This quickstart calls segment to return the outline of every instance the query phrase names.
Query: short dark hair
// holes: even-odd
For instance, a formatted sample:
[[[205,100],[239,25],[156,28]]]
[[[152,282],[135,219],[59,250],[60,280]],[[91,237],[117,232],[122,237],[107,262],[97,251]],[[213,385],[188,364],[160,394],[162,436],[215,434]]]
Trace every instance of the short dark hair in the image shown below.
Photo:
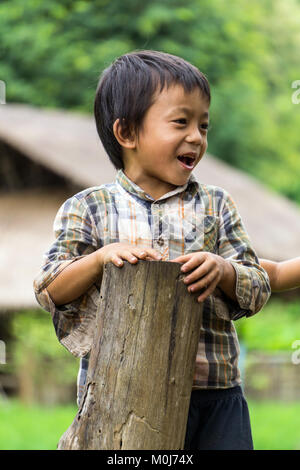
[[[99,81],[94,102],[94,112],[97,130],[103,145],[113,165],[118,169],[123,168],[122,149],[113,132],[113,125],[116,119],[120,119],[123,129],[128,131],[133,129],[137,134],[146,112],[153,102],[154,93],[160,87],[161,92],[166,85],[181,84],[187,92],[191,92],[197,86],[210,104],[210,87],[205,75],[193,65],[181,58],[170,54],[156,51],[145,50],[125,54],[115,60],[102,74]]]

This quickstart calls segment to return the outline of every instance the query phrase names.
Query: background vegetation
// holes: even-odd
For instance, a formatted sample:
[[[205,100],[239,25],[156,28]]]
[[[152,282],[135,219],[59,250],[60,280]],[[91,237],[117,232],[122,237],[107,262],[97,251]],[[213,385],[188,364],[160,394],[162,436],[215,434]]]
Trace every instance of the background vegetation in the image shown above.
[[[55,450],[59,439],[73,421],[77,411],[76,407],[71,405],[45,407],[37,404],[25,405],[15,400],[6,402],[0,401],[0,450]],[[285,404],[273,402],[254,402],[248,401],[255,450],[300,450],[300,438],[299,423],[300,403]]]
[[[271,298],[261,312],[254,316],[249,318],[242,318],[235,323],[239,338],[249,352],[262,351],[272,354],[280,352],[288,352],[292,355],[292,345],[295,339],[300,339],[300,315],[299,300],[291,300],[276,298]]]
[[[17,373],[19,385],[19,395],[22,401],[31,405],[35,401],[49,404],[53,404],[57,402],[64,403],[72,401],[75,403],[76,381],[79,364],[79,359],[71,355],[57,340],[50,315],[41,309],[35,310],[25,310],[15,313],[12,323],[12,330],[13,340],[9,345],[9,349],[8,353],[10,357],[6,371],[10,368]]]
[[[300,105],[292,104],[293,82],[300,79],[299,60],[300,30],[300,0],[254,0],[247,2],[238,0],[104,0],[2,0],[0,4],[0,79],[6,82],[7,102],[19,102],[42,107],[71,109],[78,112],[91,113],[95,91],[100,73],[119,55],[137,49],[154,49],[180,55],[200,68],[208,77],[212,89],[211,128],[209,132],[209,152],[260,179],[263,183],[300,204]],[[71,422],[76,412],[75,399],[75,388],[78,360],[69,355],[57,342],[50,317],[40,310],[15,313],[12,322],[13,341],[8,346],[8,363],[0,366],[0,373],[15,372],[21,385],[20,400],[0,400],[0,449],[54,449],[59,438]],[[291,354],[291,345],[300,335],[299,299],[292,302],[274,297],[260,314],[252,318],[236,322],[238,334],[247,352],[262,351],[271,354],[281,352]],[[257,449],[300,449],[299,414],[299,403],[254,402],[250,400],[249,405],[252,422],[254,442]],[[64,406],[53,406],[57,401]]]
[[[0,7],[0,78],[7,83],[7,102],[22,102],[45,107],[61,107],[90,113],[99,74],[118,55],[137,49],[155,49],[177,54],[192,62],[206,74],[212,86],[211,129],[209,139],[209,151],[224,160],[251,173],[271,187],[300,203],[300,158],[300,105],[292,104],[292,83],[299,78],[300,0],[255,0],[248,2],[237,0],[146,0],[93,0],[2,0]]]

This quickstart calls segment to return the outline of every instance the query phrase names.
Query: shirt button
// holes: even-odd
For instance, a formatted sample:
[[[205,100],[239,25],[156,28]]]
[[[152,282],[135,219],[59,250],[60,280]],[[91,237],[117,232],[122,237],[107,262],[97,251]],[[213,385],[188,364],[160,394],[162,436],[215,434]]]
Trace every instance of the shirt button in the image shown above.
[[[157,244],[160,246],[164,245],[164,240],[161,238],[160,237],[157,241]]]

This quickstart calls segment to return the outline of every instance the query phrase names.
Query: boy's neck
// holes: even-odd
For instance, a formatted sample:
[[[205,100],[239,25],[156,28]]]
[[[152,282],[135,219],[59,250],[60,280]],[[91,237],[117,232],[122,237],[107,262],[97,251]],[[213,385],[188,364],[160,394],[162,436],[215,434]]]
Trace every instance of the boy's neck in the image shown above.
[[[157,178],[153,178],[153,180],[148,176],[146,177],[142,174],[140,174],[132,168],[131,169],[126,168],[123,171],[126,176],[135,184],[141,188],[144,192],[150,196],[155,200],[159,199],[166,194],[177,188],[177,186],[163,181],[158,181]]]

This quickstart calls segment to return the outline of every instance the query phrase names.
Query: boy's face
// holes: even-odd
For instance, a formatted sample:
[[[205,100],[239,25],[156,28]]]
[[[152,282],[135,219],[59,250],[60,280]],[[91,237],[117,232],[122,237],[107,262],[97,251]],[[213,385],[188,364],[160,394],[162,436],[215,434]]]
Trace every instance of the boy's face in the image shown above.
[[[185,92],[184,88],[179,85],[173,85],[156,95],[154,102],[147,111],[138,135],[134,137],[130,148],[124,148],[124,170],[127,176],[147,193],[156,199],[179,186],[184,185],[188,180],[191,173],[206,151],[207,145],[208,112],[209,106],[208,101],[197,87],[190,93]]]

